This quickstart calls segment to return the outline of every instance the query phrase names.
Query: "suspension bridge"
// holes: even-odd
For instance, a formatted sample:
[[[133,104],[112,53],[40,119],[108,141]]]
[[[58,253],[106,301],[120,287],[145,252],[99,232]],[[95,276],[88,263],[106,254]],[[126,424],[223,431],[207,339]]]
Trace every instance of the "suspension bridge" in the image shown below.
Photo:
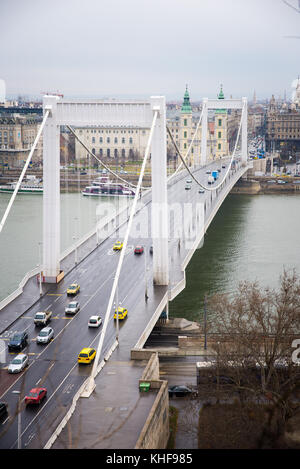
[[[160,96],[144,101],[71,101],[48,95],[43,99],[43,121],[0,224],[0,236],[5,223],[9,223],[9,214],[39,138],[43,132],[43,252],[41,265],[28,275],[18,290],[0,303],[0,319],[1,337],[3,344],[14,330],[27,330],[29,337],[28,352],[32,357],[28,369],[9,384],[0,397],[9,404],[9,417],[0,430],[0,448],[28,447],[33,448],[50,448],[75,408],[79,397],[91,398],[101,380],[101,371],[111,356],[120,361],[128,361],[142,349],[153,328],[164,311],[168,316],[168,304],[185,288],[185,270],[196,249],[203,243],[206,231],[222,203],[232,188],[251,166],[247,151],[247,99],[222,100],[222,109],[241,109],[241,118],[234,150],[225,158],[209,161],[206,154],[208,110],[220,109],[220,100],[204,99],[197,129],[202,128],[201,153],[193,162],[193,167],[188,164],[193,138],[184,156],[178,149],[167,126],[165,98]],[[91,125],[122,126],[131,125],[149,127],[150,133],[132,203],[108,220],[100,220],[94,230],[77,243],[75,255],[73,246],[62,258],[60,250],[60,159],[59,141],[60,126],[67,126],[72,133],[75,127]],[[54,339],[41,351],[35,340],[33,317],[36,311],[52,310]],[[26,412],[22,397],[33,385],[46,386],[48,393],[46,401],[37,413]],[[67,319],[64,312],[67,301],[66,289],[74,282],[80,283],[80,313]],[[166,137],[167,131],[178,155],[177,170],[167,178]],[[96,349],[96,354],[92,367],[78,367],[77,356],[83,346]],[[151,154],[152,187],[146,191],[142,184],[145,168]],[[93,331],[87,327],[88,317],[96,314],[102,316],[102,327]],[[129,310],[125,321],[113,320],[114,310],[120,306]],[[122,240],[123,246],[119,253],[111,250],[115,240]],[[132,251],[136,245],[143,245],[144,256],[135,256]],[[218,172],[217,182],[208,185],[208,173]],[[99,159],[99,163],[116,177],[121,178]],[[86,145],[85,148],[92,157],[97,158]],[[118,395],[111,395],[112,401],[118,399]]]

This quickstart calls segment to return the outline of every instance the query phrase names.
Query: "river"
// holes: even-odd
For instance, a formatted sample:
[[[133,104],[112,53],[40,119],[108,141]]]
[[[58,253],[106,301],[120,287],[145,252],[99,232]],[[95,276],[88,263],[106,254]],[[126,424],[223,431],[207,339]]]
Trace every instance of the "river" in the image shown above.
[[[225,292],[230,293],[235,292],[240,282],[245,280],[258,282],[261,286],[275,288],[284,269],[295,269],[300,276],[300,195],[288,194],[245,195],[230,194],[225,200],[209,228],[206,235],[203,247],[196,251],[186,271],[186,289],[170,304],[169,313],[171,317],[184,317],[190,320],[199,321],[203,314],[203,302],[205,294],[209,296],[215,293]]]
[[[284,268],[289,269],[295,268],[300,274],[300,194],[260,195],[229,195],[224,202],[209,228],[202,248],[196,251],[186,271],[186,288],[170,305],[170,317],[184,317],[191,320],[199,320],[203,313],[203,299],[205,294],[210,295],[217,292],[234,292],[241,280],[257,281],[264,286],[275,287]],[[42,239],[42,197],[38,195],[18,195],[0,237],[0,254],[1,258],[0,271],[1,278],[0,291],[0,300],[16,289],[26,272],[36,267],[39,262],[39,253],[38,244]],[[74,242],[73,237],[81,237],[94,227],[100,207],[108,203],[106,199],[84,197],[79,193],[61,193],[61,248],[62,252]],[[0,216],[2,217],[9,200],[9,194],[0,194]],[[110,198],[109,203],[122,205],[127,203],[126,199]]]

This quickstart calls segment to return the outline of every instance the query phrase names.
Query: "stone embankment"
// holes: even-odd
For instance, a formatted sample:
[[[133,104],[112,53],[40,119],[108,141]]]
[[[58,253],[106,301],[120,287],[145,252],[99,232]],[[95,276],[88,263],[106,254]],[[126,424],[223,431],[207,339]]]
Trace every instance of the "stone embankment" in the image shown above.
[[[278,183],[278,178],[255,177],[250,179],[240,179],[237,183],[232,189],[231,193],[236,194],[245,194],[249,195],[262,194],[271,194],[294,193],[299,193],[300,189],[300,178],[284,178],[280,181],[285,181],[282,183]]]

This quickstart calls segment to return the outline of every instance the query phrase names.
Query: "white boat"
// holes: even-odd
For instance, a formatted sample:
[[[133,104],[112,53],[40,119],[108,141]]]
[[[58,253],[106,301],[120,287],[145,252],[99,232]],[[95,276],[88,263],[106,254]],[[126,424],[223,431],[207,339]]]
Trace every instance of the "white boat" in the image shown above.
[[[17,194],[43,194],[43,186],[41,182],[42,181],[36,178],[34,179],[30,179],[26,182],[21,183]],[[0,185],[0,192],[5,193],[13,193],[17,185],[17,181],[4,185]]]
[[[131,188],[122,184],[118,183],[114,183],[109,180],[109,178],[104,178],[102,177],[95,181],[93,181],[91,186],[87,186],[81,193],[85,196],[111,196],[109,197],[116,196],[121,196],[134,197],[135,193]]]

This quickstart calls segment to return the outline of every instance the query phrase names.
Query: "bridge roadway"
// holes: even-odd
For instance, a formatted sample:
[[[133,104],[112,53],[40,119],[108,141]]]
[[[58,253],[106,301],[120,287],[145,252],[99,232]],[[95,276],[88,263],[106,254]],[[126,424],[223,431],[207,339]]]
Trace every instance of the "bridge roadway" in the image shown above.
[[[5,327],[0,336],[5,342],[14,331],[26,330],[30,338],[25,351],[30,357],[30,366],[19,375],[9,375],[6,369],[14,354],[6,354],[6,362],[2,364],[0,371],[0,400],[8,403],[9,415],[0,425],[0,448],[16,448],[18,431],[17,409],[19,397],[21,402],[21,416],[20,420],[22,448],[43,448],[70,407],[73,397],[89,375],[92,366],[78,366],[77,356],[81,348],[88,346],[96,348],[102,328],[88,328],[87,323],[89,316],[96,314],[104,315],[108,301],[117,265],[119,253],[112,251],[113,242],[118,238],[112,236],[105,240],[85,259],[72,269],[58,285],[51,285],[43,296],[23,313],[18,319],[12,314],[12,324],[8,325],[5,307],[0,313],[0,317],[4,319]],[[170,268],[170,287],[153,286],[151,274],[152,258],[149,252],[151,238],[136,239],[130,236],[120,280],[118,292],[119,300],[128,310],[128,317],[124,322],[120,322],[120,344],[117,350],[129,361],[132,347],[142,347],[166,304],[167,299],[175,297],[184,287],[184,265],[191,258],[192,251],[172,237],[171,231],[169,246]],[[192,190],[184,190],[187,178],[186,171],[169,186],[168,193],[169,203],[195,203],[200,200],[206,203],[205,216],[205,226],[207,227],[219,205],[235,183],[245,172],[247,168],[240,168],[230,172],[230,178],[216,198],[211,192],[199,193],[199,186],[192,182]],[[53,319],[50,324],[54,328],[55,336],[51,343],[43,346],[36,343],[37,329],[33,323],[34,313],[45,309],[52,310]],[[68,285],[75,281],[80,284],[81,290],[77,297],[81,306],[80,312],[74,316],[66,317],[63,310],[69,301],[66,292]],[[25,408],[23,398],[28,391],[34,386],[45,386],[48,391],[47,399],[37,408]],[[115,342],[116,325],[112,318],[108,326],[101,359],[107,354]],[[140,226],[146,222],[142,210],[135,216],[134,229],[137,233]],[[206,167],[196,171],[197,178],[207,185]],[[134,255],[134,246],[142,243],[145,247],[145,253],[141,256]],[[118,394],[106,387],[106,392],[111,400],[118,400]],[[222,167],[218,161],[208,165],[211,170]],[[145,301],[145,272],[147,278],[148,302]],[[18,309],[18,301],[22,301],[21,297],[14,302],[14,310]],[[144,208],[150,213],[151,201]],[[145,255],[148,269],[145,269]],[[8,304],[7,311],[13,310]],[[147,223],[150,228],[150,215]],[[225,172],[223,168],[219,178]]]

